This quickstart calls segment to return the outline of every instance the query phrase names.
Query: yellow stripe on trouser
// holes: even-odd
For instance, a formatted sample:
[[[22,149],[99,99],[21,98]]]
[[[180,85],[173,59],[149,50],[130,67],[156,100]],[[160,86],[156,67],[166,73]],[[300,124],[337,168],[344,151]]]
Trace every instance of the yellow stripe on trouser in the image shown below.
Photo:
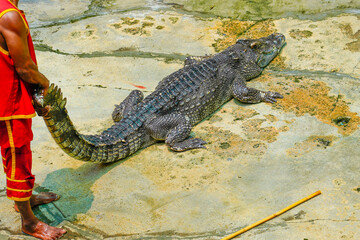
[[[11,150],[12,164],[11,174],[10,179],[15,179],[16,163],[16,155],[14,141],[13,137],[12,132],[10,121],[5,121],[8,133],[9,142]]]
[[[27,190],[15,189],[7,187],[8,190],[19,192],[30,192],[33,190],[31,189]]]
[[[28,201],[31,197],[31,196],[23,198],[11,197],[6,197],[9,199],[15,201],[22,201],[20,202],[24,201]]]
[[[11,179],[7,177],[7,180],[14,182],[28,182],[28,180],[19,180]]]

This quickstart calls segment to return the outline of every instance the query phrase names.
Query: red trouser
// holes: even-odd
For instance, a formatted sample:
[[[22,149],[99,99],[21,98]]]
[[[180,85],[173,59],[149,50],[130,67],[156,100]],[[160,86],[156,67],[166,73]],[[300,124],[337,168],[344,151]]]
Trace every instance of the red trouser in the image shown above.
[[[32,160],[32,155],[30,147],[30,142],[33,136],[31,129],[31,119],[16,119],[12,120],[0,121],[0,142],[2,159],[7,181],[7,197],[12,200],[19,201],[26,201],[30,199],[34,185],[35,177],[31,174]]]

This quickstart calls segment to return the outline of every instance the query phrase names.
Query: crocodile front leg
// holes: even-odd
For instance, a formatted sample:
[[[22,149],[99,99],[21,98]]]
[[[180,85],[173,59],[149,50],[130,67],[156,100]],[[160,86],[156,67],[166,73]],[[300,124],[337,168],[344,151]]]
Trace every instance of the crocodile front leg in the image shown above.
[[[133,90],[125,99],[125,100],[118,105],[115,105],[115,108],[112,114],[112,118],[114,122],[120,121],[124,116],[132,110],[133,110],[135,106],[143,100],[144,96],[142,92],[138,90]]]
[[[240,102],[249,103],[253,103],[266,102],[275,103],[277,100],[277,98],[283,98],[283,97],[280,93],[268,91],[263,91],[252,88],[247,87],[245,81],[242,77],[237,77],[234,81],[232,87],[233,97],[240,101]]]
[[[206,142],[198,138],[189,138],[192,127],[190,123],[190,119],[188,117],[178,113],[173,113],[157,117],[145,123],[145,127],[148,132],[150,136],[157,140],[165,140],[165,143],[174,151],[184,151],[192,149],[201,148],[205,148],[204,144],[206,144]]]

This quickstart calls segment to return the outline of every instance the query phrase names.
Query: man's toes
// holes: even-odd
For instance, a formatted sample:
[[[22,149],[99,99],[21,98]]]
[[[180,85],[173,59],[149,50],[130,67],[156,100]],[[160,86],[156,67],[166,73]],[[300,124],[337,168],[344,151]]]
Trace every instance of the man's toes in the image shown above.
[[[49,196],[51,199],[58,200],[60,197],[61,196],[55,193],[50,193]]]
[[[60,197],[61,196],[55,193],[49,192],[42,192],[36,195],[33,195],[34,198],[31,203],[33,208],[35,206],[44,204],[49,203],[55,201],[57,201]]]
[[[43,192],[42,195],[43,197],[48,199],[51,200],[57,200],[61,197],[57,194],[52,192]]]
[[[62,229],[63,228],[52,227],[53,229],[54,235],[53,235],[56,239],[61,237],[62,236],[66,233],[66,230]]]
[[[57,236],[59,238],[65,234],[66,232],[67,231],[63,229],[59,229]]]

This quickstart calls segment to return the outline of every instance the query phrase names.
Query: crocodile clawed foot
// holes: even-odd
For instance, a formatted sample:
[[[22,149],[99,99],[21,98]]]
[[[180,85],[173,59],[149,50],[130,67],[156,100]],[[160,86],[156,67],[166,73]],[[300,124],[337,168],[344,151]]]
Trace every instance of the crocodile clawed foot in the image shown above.
[[[192,149],[205,148],[207,147],[203,146],[207,143],[203,140],[198,138],[190,138],[180,142],[178,142],[171,145],[170,148],[174,151],[180,152]]]
[[[265,93],[265,95],[262,100],[263,102],[276,103],[277,101],[277,99],[282,99],[283,97],[280,93],[276,92],[273,92],[269,91]]]

